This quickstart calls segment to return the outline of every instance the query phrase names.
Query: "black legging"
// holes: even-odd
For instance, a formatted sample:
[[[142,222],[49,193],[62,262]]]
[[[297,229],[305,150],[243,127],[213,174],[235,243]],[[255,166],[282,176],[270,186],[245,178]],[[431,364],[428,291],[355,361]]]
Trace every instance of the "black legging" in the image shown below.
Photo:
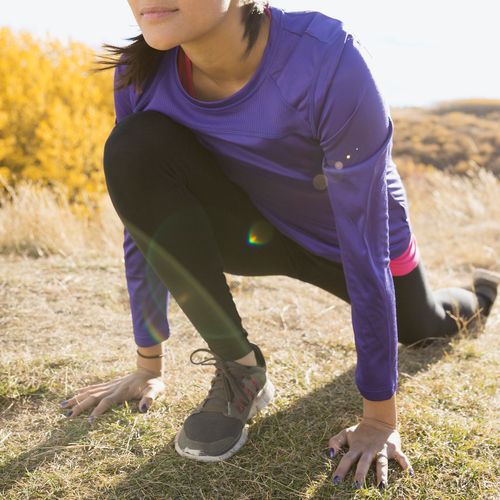
[[[247,194],[224,175],[214,155],[198,141],[192,131],[159,112],[147,111],[129,115],[114,127],[105,145],[104,166],[108,190],[114,207],[142,253],[195,327],[213,351],[227,360],[239,359],[252,350],[223,273],[252,276],[285,275],[317,286],[350,303],[342,264],[315,255],[275,229],[254,206]],[[394,278],[399,342],[407,345],[431,337],[445,337],[457,332],[461,323],[454,318],[459,317],[465,321],[478,316],[478,296],[464,288],[447,288],[432,292],[427,283],[423,266],[421,262],[410,274]]]

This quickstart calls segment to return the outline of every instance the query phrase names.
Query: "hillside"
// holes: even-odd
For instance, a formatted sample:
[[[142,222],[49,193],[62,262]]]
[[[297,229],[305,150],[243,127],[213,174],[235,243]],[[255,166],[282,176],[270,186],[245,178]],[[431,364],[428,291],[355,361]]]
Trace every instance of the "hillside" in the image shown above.
[[[394,145],[393,154],[400,168],[404,172],[405,166],[417,164],[427,165],[454,173],[461,174],[483,168],[500,176],[500,101],[490,100],[447,101],[433,108],[408,108],[394,109],[392,113],[395,125]]]

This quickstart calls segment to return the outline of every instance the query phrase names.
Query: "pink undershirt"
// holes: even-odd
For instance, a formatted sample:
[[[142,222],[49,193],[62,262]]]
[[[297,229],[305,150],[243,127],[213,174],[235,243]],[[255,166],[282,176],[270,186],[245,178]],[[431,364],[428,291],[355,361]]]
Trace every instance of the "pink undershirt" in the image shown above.
[[[419,250],[417,244],[416,238],[414,234],[412,234],[409,245],[403,254],[396,258],[390,261],[390,269],[393,276],[401,276],[409,273],[418,265],[420,258]],[[180,78],[182,84],[188,94],[194,97],[194,88],[192,74],[192,67],[191,62],[181,47],[179,47],[177,64]],[[272,16],[270,10],[266,6],[265,13],[271,18]]]

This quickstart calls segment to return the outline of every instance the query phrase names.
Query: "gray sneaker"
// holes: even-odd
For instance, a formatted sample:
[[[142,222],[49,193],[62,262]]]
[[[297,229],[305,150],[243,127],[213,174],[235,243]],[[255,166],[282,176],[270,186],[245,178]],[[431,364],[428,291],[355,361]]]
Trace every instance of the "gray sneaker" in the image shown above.
[[[191,355],[191,363],[203,365],[215,365],[216,371],[207,397],[187,418],[175,438],[175,449],[181,456],[205,462],[213,462],[226,460],[238,451],[247,440],[248,430],[247,422],[273,399],[275,390],[266,373],[266,364],[263,354],[257,345],[251,344],[254,350],[258,365],[254,367],[247,366],[231,361],[226,361],[208,349],[197,349]],[[202,351],[207,352],[213,356],[199,362],[193,361],[193,355]]]
[[[476,268],[473,273],[473,289],[479,301],[482,308],[481,313],[484,318],[488,316],[495,301],[497,296],[497,288],[500,283],[500,274],[494,272],[483,268]]]

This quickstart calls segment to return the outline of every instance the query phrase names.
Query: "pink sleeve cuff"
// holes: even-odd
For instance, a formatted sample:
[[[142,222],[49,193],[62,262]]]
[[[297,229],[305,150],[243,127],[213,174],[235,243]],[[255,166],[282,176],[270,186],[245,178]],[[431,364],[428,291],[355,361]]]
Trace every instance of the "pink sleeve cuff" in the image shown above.
[[[411,239],[409,245],[403,254],[396,258],[390,261],[390,269],[393,276],[400,276],[405,275],[411,272],[418,264],[420,259],[420,255],[415,235],[412,233]]]

